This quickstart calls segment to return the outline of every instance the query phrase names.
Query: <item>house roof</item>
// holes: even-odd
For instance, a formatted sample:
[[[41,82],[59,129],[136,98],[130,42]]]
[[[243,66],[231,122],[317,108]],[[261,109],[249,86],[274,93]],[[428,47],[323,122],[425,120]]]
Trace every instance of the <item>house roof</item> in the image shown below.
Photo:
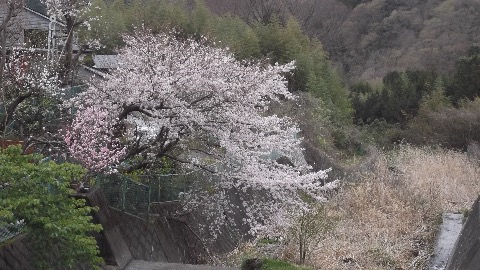
[[[51,21],[51,18],[46,15],[36,11],[27,7],[24,7],[25,10],[38,16],[45,19],[46,20]],[[57,20],[56,23],[64,27],[66,27],[66,24],[62,22]]]
[[[89,74],[97,76],[103,79],[107,78],[108,76],[108,74],[99,70],[84,65],[80,65],[79,67]]]
[[[98,69],[114,69],[119,67],[119,62],[120,60],[118,55],[96,55],[92,57],[95,65],[94,67]]]

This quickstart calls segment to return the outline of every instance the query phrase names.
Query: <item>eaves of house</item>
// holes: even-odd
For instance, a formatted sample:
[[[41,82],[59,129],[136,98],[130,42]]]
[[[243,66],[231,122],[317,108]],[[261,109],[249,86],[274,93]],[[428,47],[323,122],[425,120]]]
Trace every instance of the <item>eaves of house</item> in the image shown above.
[[[7,46],[11,47],[20,48],[24,47],[27,44],[32,43],[33,37],[37,43],[42,40],[43,46],[35,46],[35,48],[40,49],[43,47],[43,49],[47,49],[47,40],[43,40],[41,39],[46,39],[50,30],[55,29],[56,36],[60,36],[65,30],[66,26],[63,22],[54,20],[47,16],[31,9],[26,7],[24,7],[17,15],[13,17],[8,24],[7,37]],[[0,7],[0,23],[5,18],[7,10],[4,5]]]

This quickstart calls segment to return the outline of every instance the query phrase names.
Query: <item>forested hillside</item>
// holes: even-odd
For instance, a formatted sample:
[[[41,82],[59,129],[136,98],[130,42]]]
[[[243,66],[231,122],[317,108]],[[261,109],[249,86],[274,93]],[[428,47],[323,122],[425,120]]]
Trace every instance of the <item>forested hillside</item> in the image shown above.
[[[0,137],[3,141],[26,141],[23,148],[43,154],[46,159],[38,157],[39,166],[47,160],[75,163],[88,171],[82,181],[96,183],[96,175],[118,173],[134,182],[161,190],[175,186],[172,192],[184,208],[174,216],[182,219],[195,211],[204,216],[207,224],[196,224],[191,229],[205,246],[222,231],[228,231],[239,248],[227,256],[208,256],[211,263],[240,265],[236,257],[273,257],[319,269],[426,269],[442,211],[465,212],[480,193],[480,1],[474,0],[90,0],[24,0],[29,7],[41,12],[56,12],[58,21],[67,21],[69,40],[50,65],[41,52],[33,61],[39,69],[23,67],[23,52],[6,54],[11,48],[0,47]],[[99,55],[118,60],[116,68],[96,69],[94,58]],[[21,221],[17,210],[0,214],[0,223]],[[76,67],[89,70],[102,77],[77,78]],[[249,236],[235,228],[240,224],[246,227],[257,241],[241,245]],[[8,183],[0,173],[0,195],[8,194]],[[82,49],[73,57],[73,39]],[[6,28],[0,28],[0,38],[6,39]],[[0,200],[9,209],[13,209],[9,200]],[[14,8],[24,10],[22,2]],[[21,184],[25,175],[16,179]],[[98,253],[92,246],[92,256]]]
[[[214,11],[221,13],[230,12],[251,20],[261,19],[263,13],[292,14],[297,17],[308,33],[320,39],[329,55],[350,82],[370,80],[380,78],[392,71],[400,71],[408,69],[418,69],[445,73],[453,70],[454,64],[458,57],[464,55],[472,44],[480,42],[480,2],[475,0],[376,0],[368,1],[326,0],[284,1],[229,0],[225,1],[205,0]]]

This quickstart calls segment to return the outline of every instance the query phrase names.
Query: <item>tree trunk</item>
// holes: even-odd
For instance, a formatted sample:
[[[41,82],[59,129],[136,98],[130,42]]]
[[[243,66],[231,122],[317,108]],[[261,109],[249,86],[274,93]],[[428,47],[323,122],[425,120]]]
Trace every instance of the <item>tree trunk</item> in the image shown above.
[[[63,68],[65,69],[61,71],[63,83],[68,84],[69,84],[69,80],[73,80],[70,76],[71,73],[73,69],[73,43],[74,33],[75,21],[75,17],[69,15],[65,15],[66,24],[67,38],[65,44],[65,58]]]
[[[11,2],[8,6],[7,10],[6,15],[1,23],[0,28],[0,61],[0,99],[1,97],[0,103],[3,103],[3,110],[0,115],[4,114],[0,119],[0,135],[3,139],[8,118],[8,113],[5,94],[5,89],[3,88],[4,82],[4,74],[6,62],[7,52],[7,26],[13,15],[15,10],[14,2]]]

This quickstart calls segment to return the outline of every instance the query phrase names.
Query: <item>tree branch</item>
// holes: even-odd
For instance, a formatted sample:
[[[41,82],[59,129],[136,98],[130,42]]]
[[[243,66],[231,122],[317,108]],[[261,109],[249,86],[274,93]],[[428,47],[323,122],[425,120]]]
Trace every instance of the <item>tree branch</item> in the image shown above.
[[[206,171],[213,174],[217,173],[215,171],[210,169],[203,165],[198,164],[191,162],[183,160],[180,159],[167,154],[162,155],[166,157],[167,157],[173,160],[183,164],[189,164]]]
[[[5,108],[5,115],[1,118],[0,127],[0,134],[3,135],[8,124],[12,121],[14,113],[18,106],[26,99],[32,96],[34,92],[30,91],[23,95],[18,96],[15,100]]]

